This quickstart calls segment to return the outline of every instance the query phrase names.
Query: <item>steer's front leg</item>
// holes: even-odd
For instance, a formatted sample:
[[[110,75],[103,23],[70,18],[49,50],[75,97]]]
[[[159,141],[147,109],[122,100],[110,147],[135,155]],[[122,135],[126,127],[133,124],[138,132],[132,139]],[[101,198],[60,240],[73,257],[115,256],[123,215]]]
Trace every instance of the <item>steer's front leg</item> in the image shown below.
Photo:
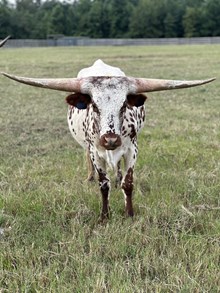
[[[102,207],[101,216],[101,220],[103,220],[109,217],[109,200],[110,186],[110,182],[105,171],[101,169],[98,169],[99,182],[101,194],[102,194]]]
[[[103,159],[99,157],[97,153],[94,153],[93,158],[94,156],[94,166],[98,174],[98,177],[100,189],[102,197],[102,205],[101,216],[101,220],[103,220],[109,217],[109,203],[110,185],[110,181],[108,177],[107,176],[106,168],[106,164],[104,160]]]

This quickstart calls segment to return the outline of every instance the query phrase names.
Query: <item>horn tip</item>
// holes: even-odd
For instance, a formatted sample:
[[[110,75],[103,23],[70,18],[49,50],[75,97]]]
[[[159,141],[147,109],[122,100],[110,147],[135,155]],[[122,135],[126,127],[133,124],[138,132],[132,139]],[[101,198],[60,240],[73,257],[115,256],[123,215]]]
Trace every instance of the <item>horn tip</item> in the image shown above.
[[[14,78],[15,76],[7,73],[5,72],[1,72],[1,74],[9,78]]]
[[[217,79],[215,78],[217,77],[214,77],[210,78],[204,81],[206,81],[211,82]]]
[[[214,78],[211,78],[204,80],[204,84],[212,82],[216,80],[216,77],[212,77]]]
[[[5,72],[1,72],[1,75],[7,76],[9,75]]]

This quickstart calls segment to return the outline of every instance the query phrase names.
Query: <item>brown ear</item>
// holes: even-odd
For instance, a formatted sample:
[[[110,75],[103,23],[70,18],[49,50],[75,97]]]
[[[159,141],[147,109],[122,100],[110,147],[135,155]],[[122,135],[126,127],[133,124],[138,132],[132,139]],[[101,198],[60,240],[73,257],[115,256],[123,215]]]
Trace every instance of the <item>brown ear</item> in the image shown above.
[[[128,95],[127,97],[127,101],[129,105],[133,107],[133,106],[138,107],[142,106],[147,98],[145,95],[141,94],[136,94],[138,95]]]
[[[74,93],[76,94],[70,94],[70,95],[66,97],[66,102],[70,105],[75,107],[79,109],[86,109],[88,104],[91,102],[91,99],[89,95],[78,93]]]

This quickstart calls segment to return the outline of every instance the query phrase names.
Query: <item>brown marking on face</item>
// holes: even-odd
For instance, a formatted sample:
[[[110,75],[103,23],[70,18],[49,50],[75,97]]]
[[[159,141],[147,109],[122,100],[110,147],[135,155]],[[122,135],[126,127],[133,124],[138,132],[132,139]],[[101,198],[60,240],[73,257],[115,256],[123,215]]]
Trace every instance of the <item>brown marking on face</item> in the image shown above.
[[[144,107],[141,107],[140,110],[141,116],[144,121],[145,118],[145,111]]]
[[[132,139],[137,136],[136,135],[136,133],[137,135],[134,124],[129,124],[128,127],[131,128],[130,134],[130,138]]]
[[[128,136],[127,133],[126,129],[124,132],[123,130],[121,134],[123,134],[121,135],[125,137]]]
[[[96,104],[94,102],[92,103],[93,111],[94,112],[99,115],[100,113],[100,112]]]
[[[69,114],[69,120],[72,118],[73,110],[72,108],[74,107],[70,107]]]
[[[93,121],[92,127],[93,135],[96,131],[96,126],[94,122]]]

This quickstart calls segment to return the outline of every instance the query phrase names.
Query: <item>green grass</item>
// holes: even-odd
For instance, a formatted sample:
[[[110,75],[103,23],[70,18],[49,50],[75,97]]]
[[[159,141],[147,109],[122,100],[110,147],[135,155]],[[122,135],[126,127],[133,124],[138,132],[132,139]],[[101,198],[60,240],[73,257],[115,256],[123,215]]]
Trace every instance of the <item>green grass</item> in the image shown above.
[[[220,204],[219,200],[220,188],[220,112],[219,83],[220,61],[219,46],[198,46],[126,47],[90,47],[19,49],[1,49],[0,56],[1,71],[35,77],[74,77],[81,68],[88,66],[97,58],[102,58],[105,62],[120,67],[129,75],[144,77],[176,79],[201,79],[216,76],[218,80],[210,85],[185,90],[151,93],[146,103],[148,113],[145,127],[139,137],[139,155],[135,172],[135,191],[134,200],[135,216],[133,220],[125,218],[122,191],[113,189],[111,195],[112,216],[106,223],[100,224],[98,220],[101,203],[98,184],[85,184],[84,180],[87,174],[84,151],[72,139],[67,126],[66,115],[65,93],[28,87],[0,77],[1,94],[0,121],[1,162],[0,175],[0,228],[5,232],[0,238],[0,292],[80,292],[129,292],[220,292]]]

